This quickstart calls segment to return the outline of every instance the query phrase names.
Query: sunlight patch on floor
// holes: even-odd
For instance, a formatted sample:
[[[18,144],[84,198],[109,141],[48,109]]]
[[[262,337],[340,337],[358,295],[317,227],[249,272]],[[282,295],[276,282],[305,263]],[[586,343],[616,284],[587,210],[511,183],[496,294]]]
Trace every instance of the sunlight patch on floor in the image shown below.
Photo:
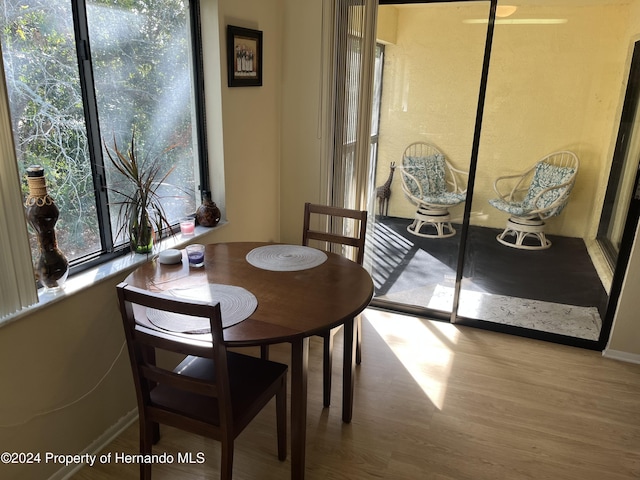
[[[442,409],[444,403],[449,375],[455,353],[452,347],[458,342],[459,330],[455,326],[447,323],[431,321],[408,316],[402,316],[382,311],[368,310],[366,317],[432,402],[438,409]]]
[[[427,306],[427,308],[444,311],[447,312],[451,312],[453,308],[453,298],[454,288],[445,286],[438,284],[435,288]]]
[[[504,296],[473,290],[468,290],[463,287],[460,296],[458,311],[458,316],[520,327],[591,340],[598,340],[602,324],[597,307],[586,307],[554,303],[530,299]],[[431,294],[427,307],[431,309],[450,312],[453,306],[453,298],[454,288],[442,285],[434,287],[424,287],[421,292],[412,292],[414,298],[427,298],[427,294]]]
[[[472,318],[484,318],[480,316],[483,311],[484,303],[491,297],[481,292],[466,290],[462,290],[461,295],[460,304],[458,314]],[[429,302],[428,308],[436,309],[450,312],[453,308],[454,288],[442,285],[437,285]]]

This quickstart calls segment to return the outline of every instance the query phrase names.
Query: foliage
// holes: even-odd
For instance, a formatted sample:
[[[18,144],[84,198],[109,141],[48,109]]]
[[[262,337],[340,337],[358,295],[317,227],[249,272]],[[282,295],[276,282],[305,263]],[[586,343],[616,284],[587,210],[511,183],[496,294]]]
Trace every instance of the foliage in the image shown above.
[[[86,160],[88,154],[82,104],[79,85],[73,28],[63,21],[68,6],[56,5],[57,2],[41,2],[32,5],[5,0],[2,21],[2,42],[4,63],[11,104],[12,122],[20,172],[24,172],[29,165],[40,164],[45,168],[48,187],[61,212],[58,228],[60,245],[66,244],[65,253],[73,255],[98,235],[96,213],[90,164]],[[28,188],[23,182],[24,194]]]
[[[19,170],[23,173],[30,164],[39,164],[44,167],[49,190],[60,210],[60,219],[57,226],[59,246],[71,260],[98,252],[102,248],[98,213],[94,172],[100,166],[92,161],[75,37],[72,5],[86,3],[96,103],[101,131],[118,138],[128,138],[135,125],[137,143],[158,160],[166,171],[176,165],[168,182],[190,192],[191,202],[195,211],[194,155],[192,128],[190,58],[191,45],[187,27],[189,2],[185,0],[42,0],[3,0],[0,12],[0,35]],[[95,155],[104,157],[107,184],[118,179],[118,172],[109,164],[105,150]],[[184,197],[179,204],[168,207],[170,221],[178,219],[177,208],[184,208]],[[154,144],[177,144],[176,148],[163,154],[161,148],[153,150]],[[112,239],[115,243],[127,241],[125,236]],[[103,138],[103,133],[93,131],[93,138]],[[111,223],[116,224],[117,215],[111,215]]]
[[[120,182],[114,182],[106,188],[115,193],[118,199],[111,204],[118,206],[118,232],[116,236],[120,236],[126,228],[130,228],[131,247],[135,250],[136,242],[142,245],[149,245],[153,239],[148,236],[156,232],[161,239],[165,226],[169,232],[172,226],[166,215],[162,200],[158,190],[173,170],[172,166],[166,173],[162,174],[162,165],[158,158],[146,156],[141,159],[136,149],[135,130],[134,128],[129,148],[124,152],[119,147],[114,137],[111,151],[104,142],[105,151],[111,163],[119,173],[121,177]],[[175,146],[169,146],[163,153],[169,152]],[[153,232],[148,229],[149,225],[153,227]]]

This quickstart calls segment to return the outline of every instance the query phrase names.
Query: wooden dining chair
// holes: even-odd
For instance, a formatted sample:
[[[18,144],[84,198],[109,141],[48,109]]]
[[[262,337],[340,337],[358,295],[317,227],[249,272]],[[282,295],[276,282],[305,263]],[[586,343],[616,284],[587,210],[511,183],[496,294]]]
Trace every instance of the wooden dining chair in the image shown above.
[[[306,246],[315,246],[318,241],[323,249],[340,248],[340,253],[362,265],[364,257],[367,216],[367,211],[364,211],[306,203],[304,210],[304,219],[302,244]],[[325,407],[330,405],[331,390],[333,337],[341,327],[337,327],[321,334],[324,340],[323,355],[323,403]],[[355,334],[356,338],[356,363],[361,364],[362,324],[361,315],[356,318]],[[312,229],[312,215],[317,215],[323,228],[319,230]]]
[[[140,438],[140,454],[147,455],[152,454],[152,443],[159,441],[159,424],[164,424],[221,441],[220,479],[231,480],[235,439],[275,395],[278,457],[283,462],[286,458],[286,399],[287,365],[228,351],[224,340],[219,305],[193,300],[183,300],[163,294],[151,292],[120,283],[117,290],[138,402]],[[213,343],[181,337],[137,324],[134,315],[145,315],[146,307],[182,315],[209,318]],[[169,370],[158,366],[155,361],[158,349],[188,356],[175,369]],[[141,463],[140,478],[146,480],[151,478],[151,463]]]

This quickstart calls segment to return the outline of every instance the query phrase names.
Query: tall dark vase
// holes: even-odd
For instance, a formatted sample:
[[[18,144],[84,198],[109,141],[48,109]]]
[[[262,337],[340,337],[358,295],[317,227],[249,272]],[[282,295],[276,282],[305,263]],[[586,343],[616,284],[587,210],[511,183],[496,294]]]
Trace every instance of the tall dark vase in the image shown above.
[[[67,279],[69,268],[67,259],[62,252],[58,249],[55,230],[55,225],[59,216],[59,210],[51,196],[48,195],[43,167],[37,165],[27,168],[27,178],[29,189],[29,194],[25,202],[27,220],[36,233],[39,252],[39,256],[35,264],[35,275],[45,288],[52,289],[61,288]]]
[[[215,202],[211,201],[211,196],[209,192],[203,192],[203,201],[196,211],[196,219],[199,225],[207,227],[213,227],[217,225],[221,217],[221,213]]]

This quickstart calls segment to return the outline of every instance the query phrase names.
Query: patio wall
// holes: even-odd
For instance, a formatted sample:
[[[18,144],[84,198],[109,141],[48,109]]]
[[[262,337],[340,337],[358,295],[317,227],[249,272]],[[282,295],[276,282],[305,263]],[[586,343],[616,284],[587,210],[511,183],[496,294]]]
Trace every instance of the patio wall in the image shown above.
[[[585,238],[595,237],[620,115],[621,95],[624,91],[632,24],[631,5],[605,5],[584,7],[564,7],[522,6],[509,19],[567,19],[565,24],[496,24],[491,60],[471,221],[482,226],[503,227],[507,216],[489,205],[487,201],[495,196],[492,185],[495,177],[524,170],[546,154],[563,149],[575,151],[581,162],[577,183],[568,206],[562,214],[548,222],[548,233]],[[387,179],[390,161],[400,163],[404,149],[411,142],[424,141],[436,144],[456,166],[467,168],[470,160],[487,24],[464,22],[488,17],[488,4],[408,6],[397,8],[397,43],[386,46],[378,162],[376,185]],[[401,192],[400,175],[395,175],[389,215],[412,218],[414,209]],[[460,205],[452,213],[461,218],[463,209]]]

